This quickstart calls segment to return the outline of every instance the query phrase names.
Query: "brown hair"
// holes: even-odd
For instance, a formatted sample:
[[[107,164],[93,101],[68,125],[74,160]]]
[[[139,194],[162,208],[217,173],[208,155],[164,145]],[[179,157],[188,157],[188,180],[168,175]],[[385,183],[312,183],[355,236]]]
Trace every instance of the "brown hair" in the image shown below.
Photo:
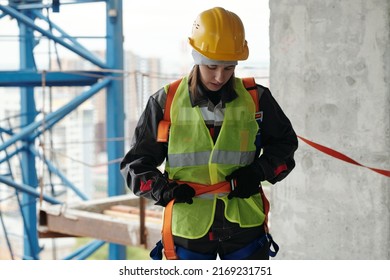
[[[192,95],[197,95],[198,93],[198,86],[201,82],[200,78],[199,65],[194,65],[189,75],[188,82],[189,86],[189,90]],[[227,92],[232,94],[235,90],[234,91],[235,83],[235,77],[234,72],[231,77],[228,81],[224,86],[225,87]]]

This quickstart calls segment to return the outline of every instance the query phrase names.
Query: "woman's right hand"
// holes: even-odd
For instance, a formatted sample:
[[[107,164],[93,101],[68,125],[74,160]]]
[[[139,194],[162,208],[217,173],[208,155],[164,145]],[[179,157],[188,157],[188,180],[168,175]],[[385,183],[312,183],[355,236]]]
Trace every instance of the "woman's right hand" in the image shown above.
[[[193,202],[192,198],[195,196],[195,191],[192,187],[187,184],[178,184],[178,183],[174,181],[169,183],[163,191],[162,195],[164,206],[169,203],[172,199],[175,199],[175,203],[185,203],[192,204]]]

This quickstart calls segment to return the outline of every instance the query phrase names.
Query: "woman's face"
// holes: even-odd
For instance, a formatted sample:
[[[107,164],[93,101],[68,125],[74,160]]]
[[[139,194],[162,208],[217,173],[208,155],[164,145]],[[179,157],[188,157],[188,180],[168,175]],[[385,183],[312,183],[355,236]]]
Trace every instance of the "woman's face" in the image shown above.
[[[233,74],[235,69],[235,65],[199,65],[200,77],[200,79],[202,83],[208,90],[213,91],[217,91],[221,89],[228,81]]]

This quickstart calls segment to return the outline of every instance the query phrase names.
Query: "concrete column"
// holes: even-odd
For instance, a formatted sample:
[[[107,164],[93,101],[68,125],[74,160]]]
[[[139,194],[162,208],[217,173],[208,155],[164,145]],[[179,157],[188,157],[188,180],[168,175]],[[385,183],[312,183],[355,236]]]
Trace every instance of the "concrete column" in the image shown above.
[[[271,0],[270,5],[270,50],[271,54],[270,81],[271,91],[293,123],[297,134],[347,155],[364,165],[390,170],[390,0],[311,0]],[[324,154],[300,141],[300,146],[296,154],[297,168],[283,181],[272,187],[271,203],[271,232],[282,249],[276,259],[390,259],[390,179],[371,170],[344,162]]]

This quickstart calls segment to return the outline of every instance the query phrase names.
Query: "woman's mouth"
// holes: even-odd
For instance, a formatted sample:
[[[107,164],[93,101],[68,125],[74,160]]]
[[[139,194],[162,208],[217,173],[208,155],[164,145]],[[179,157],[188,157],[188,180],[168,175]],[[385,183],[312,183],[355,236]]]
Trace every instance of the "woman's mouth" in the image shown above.
[[[221,83],[212,83],[214,82],[210,83],[213,88],[218,88],[218,89],[222,87],[224,85]]]

